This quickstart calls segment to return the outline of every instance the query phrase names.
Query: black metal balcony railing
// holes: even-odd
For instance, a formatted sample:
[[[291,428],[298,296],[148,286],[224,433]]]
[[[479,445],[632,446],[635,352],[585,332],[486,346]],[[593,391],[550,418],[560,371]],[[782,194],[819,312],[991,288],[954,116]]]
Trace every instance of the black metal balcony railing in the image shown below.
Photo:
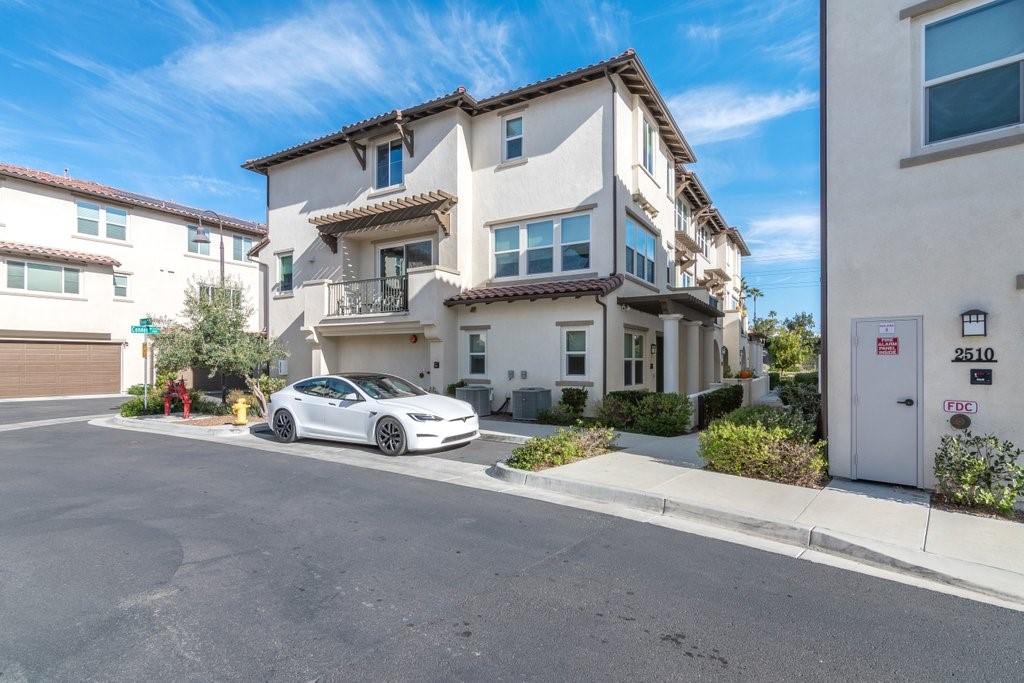
[[[328,285],[328,316],[344,316],[400,312],[408,311],[408,278],[404,276],[394,276],[332,283]]]

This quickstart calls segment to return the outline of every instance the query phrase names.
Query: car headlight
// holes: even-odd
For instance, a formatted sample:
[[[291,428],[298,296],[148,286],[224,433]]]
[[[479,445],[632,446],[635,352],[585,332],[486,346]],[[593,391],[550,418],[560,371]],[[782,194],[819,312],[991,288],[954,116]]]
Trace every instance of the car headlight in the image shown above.
[[[424,422],[441,421],[444,419],[433,414],[425,413],[409,413],[408,416],[414,420],[420,422]]]

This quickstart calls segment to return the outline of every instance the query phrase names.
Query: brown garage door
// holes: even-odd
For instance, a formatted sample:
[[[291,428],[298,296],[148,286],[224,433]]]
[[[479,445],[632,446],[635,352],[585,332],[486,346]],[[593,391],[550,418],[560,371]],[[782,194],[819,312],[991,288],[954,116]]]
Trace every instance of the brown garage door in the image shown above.
[[[121,343],[112,343],[48,341],[0,341],[0,367],[3,371],[0,381],[0,398],[103,394],[115,394],[120,392],[121,372]]]

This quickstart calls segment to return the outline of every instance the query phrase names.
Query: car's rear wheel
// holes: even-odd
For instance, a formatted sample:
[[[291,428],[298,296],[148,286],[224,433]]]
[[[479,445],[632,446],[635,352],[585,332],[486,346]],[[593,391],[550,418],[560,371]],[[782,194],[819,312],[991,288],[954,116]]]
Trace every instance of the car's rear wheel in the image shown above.
[[[291,443],[295,441],[297,437],[297,432],[293,416],[286,410],[279,410],[274,414],[273,423],[273,431],[278,440],[285,443]]]
[[[381,451],[386,455],[393,456],[398,456],[404,454],[407,450],[407,441],[404,429],[397,419],[389,417],[385,417],[378,421],[375,430],[375,434],[376,442]]]

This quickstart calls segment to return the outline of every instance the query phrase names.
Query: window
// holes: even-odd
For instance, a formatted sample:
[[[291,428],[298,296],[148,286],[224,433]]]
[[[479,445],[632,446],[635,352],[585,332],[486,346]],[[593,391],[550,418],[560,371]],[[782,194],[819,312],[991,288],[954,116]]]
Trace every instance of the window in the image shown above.
[[[208,256],[210,253],[210,243],[196,243],[194,240],[197,234],[198,230],[197,226],[191,225],[187,225],[187,248],[188,252]]]
[[[205,302],[213,301],[217,293],[221,291],[221,287],[213,285],[198,285],[198,293],[200,301]],[[240,289],[234,288],[223,288],[224,296],[228,298],[233,308],[240,308],[242,304],[242,293]]]
[[[515,277],[521,274],[536,275],[583,270],[590,267],[590,216],[586,214],[529,222],[522,226],[518,225],[501,227],[494,230],[494,278]]]
[[[434,245],[430,239],[413,243],[383,247],[378,252],[379,277],[397,277],[404,276],[409,268],[413,268],[432,265],[433,261],[432,250]]]
[[[670,287],[675,285],[675,279],[674,275],[675,273],[674,254],[671,252],[667,252],[666,267],[666,286]]]
[[[698,232],[698,242],[701,252],[705,257],[710,258],[710,244],[711,242],[709,233],[706,228],[701,228]]]
[[[127,210],[111,207],[103,207],[95,203],[83,201],[76,201],[77,215],[77,232],[84,235],[95,236],[100,236],[100,223],[104,224],[103,236],[109,239],[123,241],[127,239]]]
[[[113,281],[114,297],[119,298],[128,298],[128,275],[118,274],[113,274]]]
[[[283,254],[278,256],[278,288],[280,292],[291,292],[293,288],[293,256],[290,252],[289,254]]]
[[[583,330],[566,330],[564,334],[564,350],[565,354],[564,373],[565,377],[585,377],[587,373],[587,332]]]
[[[632,219],[626,218],[626,272],[653,284],[655,280],[654,266],[655,262],[655,247],[656,241],[654,235],[635,223]]]
[[[235,235],[237,236],[233,236],[233,245],[232,258],[236,261],[249,261],[248,252],[253,248],[253,239],[249,237],[244,237]]]
[[[624,386],[633,386],[643,384],[644,338],[643,334],[624,333]]]
[[[1024,101],[1022,97],[1022,82],[1024,78],[1024,0],[1000,0],[924,27],[925,57],[924,72],[925,144],[1024,123]]]
[[[469,348],[469,375],[481,375],[486,374],[486,337],[485,333],[470,333],[468,336]]]
[[[7,260],[7,287],[11,289],[62,294],[80,294],[80,269],[65,267],[59,265]]]
[[[675,230],[680,231],[688,231],[691,212],[689,205],[685,203],[682,198],[677,198],[675,202]]]
[[[680,278],[680,287],[693,287],[693,277],[687,272],[682,272]]]
[[[653,176],[654,172],[655,144],[655,128],[645,117],[643,120],[643,165],[648,172]]]
[[[402,155],[402,144],[400,139],[395,139],[376,147],[377,160],[376,188],[381,189],[401,184],[403,180]]]
[[[511,160],[523,157],[523,116],[518,116],[513,118],[508,118],[504,120],[504,131],[503,160]]]

